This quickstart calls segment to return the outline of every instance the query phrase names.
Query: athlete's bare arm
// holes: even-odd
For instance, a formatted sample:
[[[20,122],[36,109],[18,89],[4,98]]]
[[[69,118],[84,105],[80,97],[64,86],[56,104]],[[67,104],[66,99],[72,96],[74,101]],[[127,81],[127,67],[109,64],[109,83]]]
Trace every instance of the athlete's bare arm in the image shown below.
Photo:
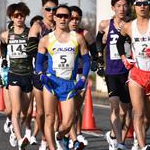
[[[83,35],[84,33],[84,37],[86,41],[89,45],[95,42],[95,40],[91,33],[89,31],[85,30],[84,31]]]
[[[44,54],[46,53],[47,49],[46,48],[48,44],[49,39],[48,41],[48,35],[47,35],[45,36],[44,37],[40,39],[38,46],[38,52]]]
[[[8,32],[9,31],[5,31],[1,33],[0,38],[0,39],[2,42],[3,43],[7,44]]]
[[[121,35],[125,36],[129,36],[132,40],[132,32],[131,28],[132,20],[131,22],[125,23],[123,27],[122,28],[120,34],[121,32]],[[126,57],[127,56],[123,55],[121,56],[122,60],[126,58]]]
[[[96,41],[98,54],[99,57],[102,57],[103,53],[103,50],[105,46],[107,38],[107,35],[108,33],[110,20],[104,20],[99,23],[98,32],[96,37]]]
[[[87,48],[86,43],[82,35],[78,34],[77,35],[77,39],[80,49],[81,55],[84,55],[88,53],[88,49]]]
[[[132,38],[132,32],[131,28],[132,20],[131,22],[125,23],[122,28],[121,30],[121,34],[124,36],[128,36],[127,35],[131,38]]]
[[[108,31],[109,29],[110,20],[102,20],[99,24],[98,30],[100,33],[104,33],[103,37],[103,41],[102,39],[103,43],[106,43]]]
[[[41,27],[38,22],[35,22],[30,29],[28,37],[38,37],[39,33],[40,33]]]

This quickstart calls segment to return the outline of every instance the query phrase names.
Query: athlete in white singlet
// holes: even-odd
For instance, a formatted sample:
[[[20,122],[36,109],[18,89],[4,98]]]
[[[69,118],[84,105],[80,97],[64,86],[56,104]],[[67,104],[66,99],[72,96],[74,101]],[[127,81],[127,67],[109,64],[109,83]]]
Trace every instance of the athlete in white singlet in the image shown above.
[[[149,150],[150,146],[145,144],[146,135],[145,130],[144,115],[149,121],[149,102],[150,96],[149,98],[150,92],[150,28],[149,11],[150,1],[146,0],[136,0],[134,3],[134,7],[136,12],[137,18],[134,20],[124,25],[123,29],[121,30],[121,34],[118,40],[117,45],[119,52],[120,55],[127,69],[130,69],[129,76],[129,83],[128,83],[130,94],[131,100],[133,107],[133,115],[134,119],[133,121],[134,125],[134,129],[139,143],[140,148],[143,150]],[[132,44],[132,47],[133,59],[127,59],[125,55],[124,49],[122,46],[123,43],[126,35],[130,36]]]

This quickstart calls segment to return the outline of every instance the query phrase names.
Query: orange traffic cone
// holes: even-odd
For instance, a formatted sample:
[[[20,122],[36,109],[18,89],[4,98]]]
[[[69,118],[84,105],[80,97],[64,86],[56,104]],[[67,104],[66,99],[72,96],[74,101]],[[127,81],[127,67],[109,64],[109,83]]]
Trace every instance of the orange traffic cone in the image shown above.
[[[129,129],[127,133],[126,138],[133,138],[134,127],[133,126],[133,122],[131,121]]]
[[[3,90],[4,89],[0,88],[0,111],[4,111],[5,107],[3,96]]]
[[[91,92],[91,87],[92,83],[91,82],[93,81],[89,80],[88,83],[86,94],[85,99],[85,104],[83,112],[82,128],[84,130],[97,130],[96,128],[95,121],[93,113],[93,106]]]

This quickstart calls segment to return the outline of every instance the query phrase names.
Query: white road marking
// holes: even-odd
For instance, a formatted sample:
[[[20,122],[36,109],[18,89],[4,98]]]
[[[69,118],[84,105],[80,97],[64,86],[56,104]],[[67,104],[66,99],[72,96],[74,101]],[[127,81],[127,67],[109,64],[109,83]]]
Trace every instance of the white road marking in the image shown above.
[[[100,133],[97,133],[93,131],[82,131],[82,133],[89,135],[95,136],[98,137],[103,137],[106,136]]]

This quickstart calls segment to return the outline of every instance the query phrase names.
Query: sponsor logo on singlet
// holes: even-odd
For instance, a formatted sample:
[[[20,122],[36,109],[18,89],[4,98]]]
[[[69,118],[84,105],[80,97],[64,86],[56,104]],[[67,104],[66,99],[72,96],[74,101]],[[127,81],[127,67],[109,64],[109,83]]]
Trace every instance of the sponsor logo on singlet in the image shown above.
[[[55,52],[58,51],[56,52],[63,51],[68,52],[66,51],[71,52],[71,51],[74,52],[75,50],[75,48],[73,47],[66,47],[62,48],[55,48],[51,49]]]

